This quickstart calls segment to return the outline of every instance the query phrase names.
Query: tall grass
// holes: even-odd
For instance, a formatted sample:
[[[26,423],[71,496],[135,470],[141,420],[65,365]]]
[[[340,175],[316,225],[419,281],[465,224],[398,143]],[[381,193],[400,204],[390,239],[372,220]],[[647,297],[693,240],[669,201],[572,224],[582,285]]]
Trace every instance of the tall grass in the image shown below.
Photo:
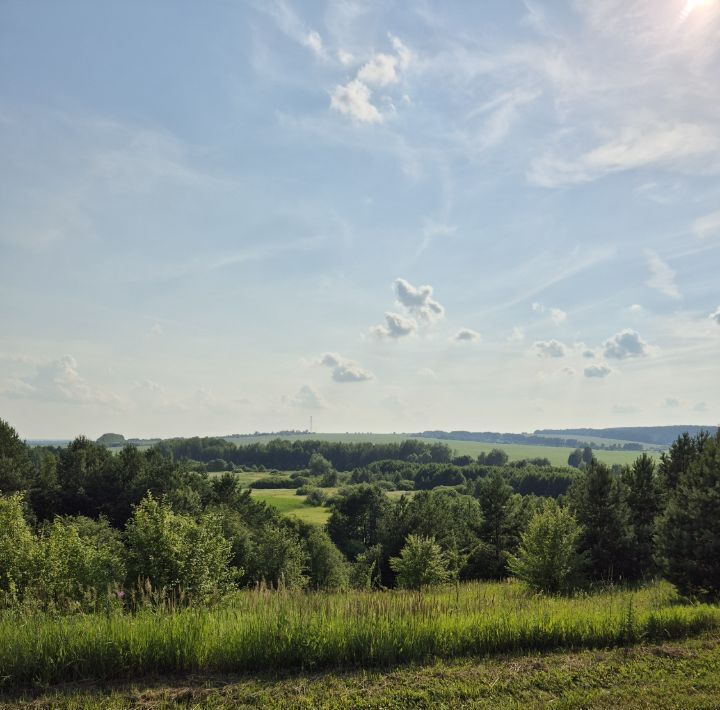
[[[720,627],[720,608],[707,605],[681,605],[671,586],[662,582],[637,591],[612,591],[569,598],[537,597],[516,583],[470,583],[436,592],[419,594],[408,592],[325,594],[259,590],[238,593],[222,607],[212,609],[190,608],[175,611],[144,609],[133,615],[117,613],[58,617],[7,612],[0,616],[0,680],[7,688],[90,679],[102,680],[153,673],[220,672],[349,666],[377,666],[432,658],[565,648],[604,647],[685,636]]]

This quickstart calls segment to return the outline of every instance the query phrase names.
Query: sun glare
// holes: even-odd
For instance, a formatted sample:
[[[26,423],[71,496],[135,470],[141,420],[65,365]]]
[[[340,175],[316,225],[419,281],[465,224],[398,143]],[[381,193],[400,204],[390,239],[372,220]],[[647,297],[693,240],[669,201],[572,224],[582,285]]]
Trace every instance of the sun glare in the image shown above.
[[[684,20],[688,18],[693,12],[705,6],[713,5],[717,0],[687,0],[687,1],[681,14],[681,18]]]

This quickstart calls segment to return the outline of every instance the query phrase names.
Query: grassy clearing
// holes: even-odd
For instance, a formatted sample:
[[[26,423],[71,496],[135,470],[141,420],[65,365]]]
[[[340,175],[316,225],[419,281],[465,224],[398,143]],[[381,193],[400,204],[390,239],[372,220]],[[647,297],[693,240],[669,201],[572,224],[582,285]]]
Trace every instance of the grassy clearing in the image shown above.
[[[47,615],[6,613],[0,617],[0,677],[5,687],[22,687],[88,680],[100,681],[152,674],[201,673],[234,673],[252,671],[362,667],[368,668],[443,658],[587,648],[601,648],[679,638],[720,629],[720,607],[705,605],[681,606],[671,586],[661,583],[636,591],[611,591],[565,599],[530,595],[519,583],[469,584],[424,594],[397,591],[382,593],[312,594],[260,591],[239,592],[227,607],[208,610],[191,608],[172,613],[147,610],[134,615],[92,615],[55,618]]]
[[[470,441],[456,441],[424,438],[420,441],[432,443],[444,443],[449,445],[456,455],[470,455],[474,457],[481,453],[486,453],[495,447],[506,451],[510,461],[539,457],[548,458],[554,466],[566,466],[569,455],[573,448],[517,444],[492,444]],[[227,439],[239,445],[254,443],[266,443],[276,437],[290,440],[309,439],[338,442],[398,443],[409,438],[399,434],[352,434],[318,433],[309,435],[305,434],[281,436],[236,437]],[[609,465],[617,463],[622,465],[631,463],[639,456],[641,452],[609,451],[596,450],[595,454],[598,460]],[[647,452],[652,456],[658,456],[659,452]]]
[[[252,489],[252,498],[268,503],[281,513],[287,515],[292,515],[306,522],[321,525],[325,523],[330,515],[329,509],[325,507],[306,505],[306,496],[296,495],[295,489]]]
[[[623,649],[570,652],[435,662],[426,665],[395,668],[388,671],[356,671],[290,674],[281,672],[243,677],[198,676],[140,681],[129,685],[69,688],[33,696],[6,696],[7,707],[55,708],[65,710],[101,708],[112,709],[190,707],[217,708],[257,707],[280,708],[544,708],[550,706],[560,708],[718,708],[720,696],[720,638],[711,637]]]

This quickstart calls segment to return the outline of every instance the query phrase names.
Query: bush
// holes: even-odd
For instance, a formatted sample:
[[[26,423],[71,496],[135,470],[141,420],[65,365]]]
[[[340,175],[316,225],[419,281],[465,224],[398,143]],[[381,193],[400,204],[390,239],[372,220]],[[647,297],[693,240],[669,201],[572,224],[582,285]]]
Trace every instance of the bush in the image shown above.
[[[262,581],[273,587],[302,588],[306,585],[308,580],[304,573],[307,563],[307,551],[297,536],[283,525],[267,524],[256,534],[249,558],[248,579],[258,582]]]
[[[12,603],[20,599],[30,578],[33,568],[36,551],[36,541],[23,515],[23,497],[17,493],[10,496],[0,498],[0,604],[4,605]]]
[[[508,564],[511,574],[523,581],[536,591],[550,593],[567,592],[579,584],[586,558],[577,551],[582,532],[581,528],[570,511],[560,507],[553,501],[548,501],[542,511],[532,517],[525,532],[521,535],[521,543],[517,555],[509,557]]]
[[[300,478],[293,479],[287,476],[276,475],[262,478],[250,483],[249,487],[255,489],[283,489],[296,488],[303,484]]]
[[[323,506],[327,502],[328,498],[327,494],[320,489],[316,488],[311,488],[307,490],[307,495],[305,503],[312,506]]]
[[[348,584],[349,565],[344,557],[325,532],[318,528],[312,528],[308,533],[305,540],[305,546],[307,554],[307,567],[310,585],[316,589],[334,590],[346,588]]]
[[[389,563],[392,570],[397,573],[396,582],[399,587],[409,589],[420,589],[445,583],[449,580],[448,561],[440,547],[432,537],[417,536],[410,534],[406,539],[406,543],[398,557],[391,558]]]
[[[227,591],[234,576],[228,565],[232,546],[223,536],[219,518],[211,514],[205,515],[199,523],[189,516],[175,514],[167,505],[161,503],[149,495],[137,506],[126,530],[129,558],[129,581],[146,580],[159,595],[177,601],[198,602],[203,603]]]
[[[97,521],[81,518],[57,518],[48,526],[39,539],[36,551],[33,590],[33,596],[49,608],[67,609],[74,606],[85,609],[93,609],[99,600],[107,599],[108,594],[117,591],[122,585],[126,574],[124,549],[118,533],[110,528],[105,521]]]

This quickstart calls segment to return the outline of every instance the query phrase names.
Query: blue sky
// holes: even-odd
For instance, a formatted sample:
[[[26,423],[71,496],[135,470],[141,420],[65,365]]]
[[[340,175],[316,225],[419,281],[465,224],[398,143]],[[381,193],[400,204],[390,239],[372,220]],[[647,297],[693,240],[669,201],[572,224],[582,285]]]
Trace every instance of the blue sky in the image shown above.
[[[541,427],[716,423],[720,420],[720,0],[656,0],[453,3],[259,1],[116,3],[4,0],[0,5],[0,345],[0,413],[26,437],[96,436],[109,429],[131,435],[219,434],[306,427],[312,414],[318,431],[411,431],[429,428],[523,431]]]

